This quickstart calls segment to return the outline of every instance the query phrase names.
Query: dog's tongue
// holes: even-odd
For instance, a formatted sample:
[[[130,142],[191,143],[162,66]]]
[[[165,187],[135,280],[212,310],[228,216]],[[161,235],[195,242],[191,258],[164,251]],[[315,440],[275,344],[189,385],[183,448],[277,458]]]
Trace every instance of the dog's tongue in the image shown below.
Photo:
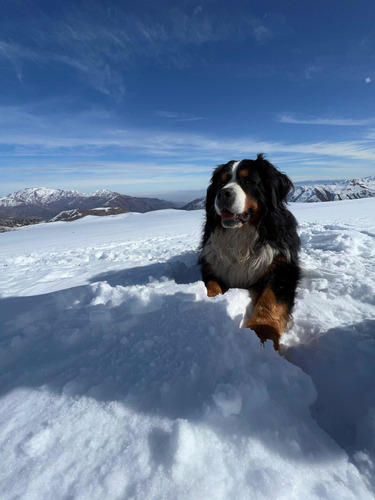
[[[224,219],[231,219],[235,218],[236,215],[229,211],[225,209],[221,212],[221,218]]]

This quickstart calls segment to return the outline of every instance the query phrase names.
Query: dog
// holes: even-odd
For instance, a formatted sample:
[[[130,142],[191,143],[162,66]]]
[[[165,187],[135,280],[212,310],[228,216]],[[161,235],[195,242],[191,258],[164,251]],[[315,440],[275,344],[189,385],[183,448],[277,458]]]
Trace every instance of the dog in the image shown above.
[[[258,154],[256,160],[230,161],[217,167],[214,171],[207,191],[206,202],[206,216],[202,238],[199,259],[203,278],[209,298],[224,293],[230,288],[240,288],[249,290],[253,308],[252,315],[243,326],[256,332],[263,345],[267,339],[272,340],[275,350],[279,350],[279,339],[291,321],[291,315],[295,300],[296,290],[300,277],[299,255],[300,241],[297,232],[297,220],[286,207],[287,194],[294,188],[291,180],[267,160],[263,154]]]

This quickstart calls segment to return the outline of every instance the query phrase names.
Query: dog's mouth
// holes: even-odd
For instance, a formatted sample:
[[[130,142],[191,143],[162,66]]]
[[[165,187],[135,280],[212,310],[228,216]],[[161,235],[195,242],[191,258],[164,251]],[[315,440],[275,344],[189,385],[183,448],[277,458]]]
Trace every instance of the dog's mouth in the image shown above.
[[[235,214],[224,208],[221,212],[221,216],[222,224],[225,227],[235,227],[239,225],[245,224],[251,217],[251,210],[249,210],[240,214]]]

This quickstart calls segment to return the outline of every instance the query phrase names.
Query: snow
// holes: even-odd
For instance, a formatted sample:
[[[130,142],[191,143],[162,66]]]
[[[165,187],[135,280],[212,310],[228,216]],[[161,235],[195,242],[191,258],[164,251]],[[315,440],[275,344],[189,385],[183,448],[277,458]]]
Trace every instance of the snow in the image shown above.
[[[281,355],[275,352],[269,342],[263,348],[252,331],[239,328],[249,300],[245,290],[231,290],[223,296],[208,299],[196,265],[197,252],[203,220],[203,211],[186,212],[173,210],[102,217],[89,216],[70,223],[59,222],[29,226],[0,235],[0,343],[0,490],[2,499],[127,499],[231,499],[373,499],[375,494],[375,263],[375,198],[319,204],[291,204],[300,225],[304,277],[299,288],[292,329],[284,335]]]

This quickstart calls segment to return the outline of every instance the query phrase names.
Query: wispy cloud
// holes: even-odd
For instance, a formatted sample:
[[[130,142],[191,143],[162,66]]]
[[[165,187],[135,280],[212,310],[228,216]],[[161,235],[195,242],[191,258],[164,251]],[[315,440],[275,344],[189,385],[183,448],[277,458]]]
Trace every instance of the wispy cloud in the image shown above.
[[[168,111],[157,111],[156,114],[158,116],[165,119],[183,122],[187,122],[204,120],[204,117],[197,116],[193,116],[185,113],[172,112]]]
[[[271,40],[274,36],[272,31],[268,28],[263,25],[260,24],[253,29],[252,34],[256,41],[260,44],[264,44]]]
[[[44,185],[51,187],[77,188],[83,190],[105,188],[131,193],[155,190],[157,184],[160,190],[169,190],[205,188],[214,166],[231,159],[252,158],[259,152],[265,152],[271,161],[287,172],[295,180],[306,180],[306,168],[310,169],[309,178],[349,178],[368,175],[368,165],[375,161],[375,141],[346,142],[290,143],[258,141],[252,138],[224,139],[189,134],[167,133],[163,134],[150,131],[132,132],[123,130],[115,139],[94,135],[81,139],[67,137],[63,141],[52,137],[13,137],[12,140],[20,140],[26,143],[21,153],[12,153],[12,167],[7,167],[7,157],[0,159],[1,191],[5,194],[21,187]],[[112,156],[133,158],[125,162],[107,159]]]
[[[75,7],[67,9],[63,5],[60,19],[50,18],[45,14],[31,24],[26,23],[23,32],[17,34],[17,24],[13,22],[13,35],[0,39],[0,58],[9,60],[12,64],[19,80],[22,81],[24,63],[31,62],[46,66],[50,63],[58,63],[75,71],[82,80],[104,94],[121,97],[126,89],[125,73],[137,64],[151,60],[158,65],[183,67],[190,66],[199,55],[195,52],[186,50],[189,46],[194,47],[207,43],[213,43],[225,40],[243,39],[252,35],[261,44],[271,38],[271,31],[249,15],[238,16],[228,19],[216,14],[214,10],[209,11],[198,5],[194,10],[178,6],[168,9],[161,9],[157,17],[149,17],[146,12],[141,16],[135,14],[132,10],[114,6],[107,8],[98,2],[88,9]]]
[[[309,65],[305,68],[304,75],[305,79],[309,80],[313,78],[313,75],[322,71],[321,67],[319,67],[315,65],[311,64],[313,65]]]
[[[322,117],[312,118],[298,118],[292,114],[283,114],[277,117],[277,121],[281,123],[291,124],[295,124],[318,125],[341,126],[368,126],[375,125],[375,118],[371,119],[364,119],[342,118],[326,118]]]
[[[167,185],[174,189],[178,188],[179,183],[192,189],[205,186],[213,166],[232,159],[253,158],[260,152],[266,153],[271,161],[283,168],[295,179],[306,179],[304,172],[312,167],[320,179],[329,174],[330,178],[354,177],[353,168],[367,168],[375,162],[375,132],[366,130],[362,140],[289,142],[283,141],[261,140],[254,136],[226,136],[204,133],[187,133],[173,129],[173,121],[182,117],[180,113],[166,111],[160,113],[166,117],[164,130],[148,128],[140,129],[116,126],[112,115],[99,108],[76,113],[41,114],[45,106],[41,103],[27,107],[0,107],[0,170],[4,183],[9,177],[20,186],[46,184],[47,179],[50,187],[68,186],[68,180],[71,187],[89,186],[115,188],[118,178],[123,183],[125,192],[126,185],[140,191],[154,189],[146,183],[156,182]],[[12,166],[8,167],[8,159]]]
[[[193,133],[180,133],[175,131],[143,130],[120,128],[90,128],[85,120],[76,121],[74,128],[70,128],[70,134],[66,134],[67,126],[63,136],[52,123],[44,122],[41,128],[36,126],[32,132],[26,126],[20,131],[15,130],[1,133],[0,145],[14,148],[15,155],[57,154],[61,152],[67,155],[104,155],[112,151],[117,153],[121,150],[138,156],[147,155],[155,155],[166,158],[215,159],[221,161],[227,158],[238,158],[262,151],[274,154],[286,154],[334,157],[357,159],[375,160],[375,145],[371,137],[356,141],[343,141],[333,142],[327,141],[292,143],[273,141],[261,141],[253,137],[225,138]],[[59,127],[64,126],[59,122]]]

